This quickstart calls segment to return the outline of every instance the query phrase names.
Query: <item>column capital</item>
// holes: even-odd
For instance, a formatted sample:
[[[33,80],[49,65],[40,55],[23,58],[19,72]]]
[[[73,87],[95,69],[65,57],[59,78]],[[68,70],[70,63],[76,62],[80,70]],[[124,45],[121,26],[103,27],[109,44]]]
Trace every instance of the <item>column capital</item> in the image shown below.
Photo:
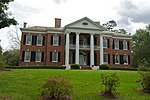
[[[72,32],[66,31],[65,30],[65,34],[70,34]]]
[[[95,33],[90,33],[90,35],[95,35]]]
[[[76,32],[76,34],[80,34],[80,32]]]

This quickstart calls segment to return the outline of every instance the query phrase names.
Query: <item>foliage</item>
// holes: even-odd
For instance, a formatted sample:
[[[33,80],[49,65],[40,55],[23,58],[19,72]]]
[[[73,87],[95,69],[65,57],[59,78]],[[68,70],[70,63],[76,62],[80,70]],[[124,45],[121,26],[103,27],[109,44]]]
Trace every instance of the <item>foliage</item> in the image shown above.
[[[5,66],[5,68],[12,69],[65,69],[67,67],[63,66]]]
[[[109,65],[107,64],[101,64],[99,67],[99,69],[103,69],[108,70],[109,69]]]
[[[149,25],[144,29],[138,29],[134,35],[133,34],[132,42],[133,58],[133,65],[136,66],[143,66],[147,67],[145,66],[150,66],[150,58],[149,60],[150,56],[149,52],[150,50],[150,42],[149,44],[150,36],[150,25]]]
[[[138,71],[150,71],[150,68],[146,67],[140,67],[139,66]]]
[[[80,65],[78,64],[71,64],[70,67],[71,65],[71,69],[80,69]]]
[[[119,81],[119,77],[115,74],[117,73],[113,73],[110,75],[106,75],[102,73],[101,76],[102,81],[102,85],[106,86],[105,87],[105,88],[104,92],[109,94],[110,92],[110,94],[116,91],[116,88],[120,85]]]
[[[11,25],[16,25],[17,23],[17,22],[14,18],[10,18],[11,13],[6,11],[9,9],[8,8],[8,4],[13,1],[15,0],[1,0],[0,5],[0,29],[6,27],[7,27]]]
[[[66,96],[70,96],[72,92],[72,86],[67,78],[66,78],[62,76],[55,76],[51,77],[46,81],[42,87],[42,89],[41,96],[45,96],[46,98],[53,99],[61,100],[65,98]]]
[[[18,50],[8,50],[10,51],[6,51],[3,53],[4,59],[4,61],[6,65],[14,66],[18,66],[20,61],[19,59],[19,55],[20,51]]]
[[[137,68],[128,68],[116,67],[112,67],[108,69],[111,70],[120,70],[133,71],[137,71],[139,69]]]
[[[3,60],[3,56],[4,55],[0,54],[0,69],[3,69],[5,66],[5,64]]]
[[[140,83],[144,91],[145,92],[146,92],[150,93],[150,72],[140,72],[141,78],[138,82]]]
[[[117,25],[116,21],[112,20],[108,21],[108,22],[103,24],[103,26],[109,30],[111,30],[115,27],[116,27]]]

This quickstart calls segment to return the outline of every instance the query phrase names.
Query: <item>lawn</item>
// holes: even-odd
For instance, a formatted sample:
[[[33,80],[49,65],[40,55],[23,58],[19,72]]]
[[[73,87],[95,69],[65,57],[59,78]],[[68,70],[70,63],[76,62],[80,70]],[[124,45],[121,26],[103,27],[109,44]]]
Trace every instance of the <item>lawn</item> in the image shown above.
[[[71,82],[73,86],[73,100],[103,100],[104,98],[98,95],[99,91],[102,91],[103,89],[101,82],[100,74],[102,73],[106,73],[106,74],[110,73],[114,73],[114,72],[118,74],[121,82],[120,86],[117,90],[117,91],[120,95],[120,96],[119,100],[150,100],[150,95],[145,93],[141,93],[137,91],[138,84],[135,81],[139,79],[139,74],[135,71],[129,71],[109,70],[96,70],[98,71],[90,70],[59,70],[41,69],[18,69],[10,71],[0,72],[0,100],[2,99],[7,100],[37,100],[40,93],[40,87],[49,76],[58,75],[62,75],[70,79]]]

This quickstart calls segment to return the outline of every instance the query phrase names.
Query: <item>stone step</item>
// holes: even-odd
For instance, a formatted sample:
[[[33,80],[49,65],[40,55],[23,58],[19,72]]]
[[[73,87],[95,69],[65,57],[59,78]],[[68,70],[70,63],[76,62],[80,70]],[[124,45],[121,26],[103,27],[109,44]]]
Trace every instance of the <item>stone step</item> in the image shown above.
[[[90,66],[85,65],[81,65],[81,69],[84,70],[92,70]]]

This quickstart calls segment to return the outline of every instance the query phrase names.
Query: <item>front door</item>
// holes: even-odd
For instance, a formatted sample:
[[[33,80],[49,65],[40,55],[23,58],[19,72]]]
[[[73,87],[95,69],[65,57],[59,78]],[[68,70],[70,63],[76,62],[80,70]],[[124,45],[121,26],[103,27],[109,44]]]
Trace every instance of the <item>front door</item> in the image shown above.
[[[84,55],[79,55],[79,64],[82,65],[86,65],[86,56]]]

